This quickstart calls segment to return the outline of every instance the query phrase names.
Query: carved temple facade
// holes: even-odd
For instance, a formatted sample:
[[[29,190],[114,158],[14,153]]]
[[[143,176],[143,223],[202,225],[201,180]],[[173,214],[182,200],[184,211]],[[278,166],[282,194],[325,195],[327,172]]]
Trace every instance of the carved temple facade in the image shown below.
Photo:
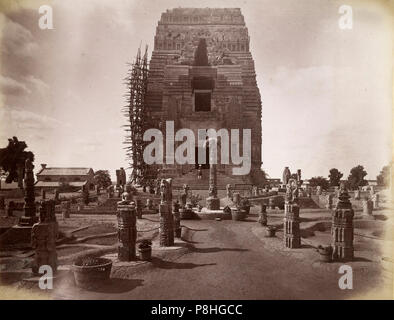
[[[261,162],[261,97],[257,86],[254,62],[249,49],[249,35],[240,9],[176,8],[163,13],[156,29],[154,48],[150,62],[146,105],[153,126],[165,131],[166,121],[174,121],[176,131],[185,127],[192,130],[197,138],[197,129],[239,129],[241,135],[242,129],[251,129],[251,172],[245,176],[232,176],[231,158],[229,164],[217,164],[218,182],[220,188],[220,178],[226,176],[234,178],[234,183],[245,184],[258,184]],[[160,175],[177,179],[196,170],[196,165],[164,164],[160,169]],[[195,60],[196,50],[201,41],[205,41],[208,63],[200,66]],[[209,169],[207,163],[202,169]],[[183,142],[176,142],[176,146]]]

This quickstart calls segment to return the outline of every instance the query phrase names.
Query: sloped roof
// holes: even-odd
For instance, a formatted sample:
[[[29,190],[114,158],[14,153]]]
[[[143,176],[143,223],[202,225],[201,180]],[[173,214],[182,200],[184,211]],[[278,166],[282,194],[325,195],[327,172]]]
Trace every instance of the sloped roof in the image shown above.
[[[35,187],[58,187],[60,186],[60,182],[46,181],[37,181],[35,185]],[[87,181],[79,181],[75,182],[70,182],[66,183],[70,186],[75,187],[81,187],[87,183]]]
[[[58,167],[48,167],[50,168],[45,168],[40,171],[37,175],[44,176],[49,175],[87,175],[91,169],[92,168],[84,168],[62,167],[64,168]]]

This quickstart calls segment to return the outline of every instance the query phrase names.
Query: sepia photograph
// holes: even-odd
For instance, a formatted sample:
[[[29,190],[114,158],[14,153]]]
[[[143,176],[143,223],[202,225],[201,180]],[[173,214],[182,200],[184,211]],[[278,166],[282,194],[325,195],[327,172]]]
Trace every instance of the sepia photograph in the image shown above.
[[[248,300],[393,300],[394,229],[393,84],[394,0],[45,0],[0,0],[0,300],[144,300],[142,319],[153,319],[228,316],[250,320]]]

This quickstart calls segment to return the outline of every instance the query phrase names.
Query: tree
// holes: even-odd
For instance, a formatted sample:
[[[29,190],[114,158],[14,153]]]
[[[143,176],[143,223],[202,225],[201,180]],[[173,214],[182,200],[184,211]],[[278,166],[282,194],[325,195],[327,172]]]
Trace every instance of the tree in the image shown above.
[[[330,186],[339,186],[341,178],[343,177],[343,173],[342,173],[338,170],[339,169],[333,168],[329,171],[329,182]]]
[[[202,39],[200,39],[198,46],[195,53],[194,61],[194,65],[197,66],[207,66],[209,65],[208,60],[208,55],[206,41],[203,37]]]
[[[319,177],[313,177],[310,179],[309,180],[309,184],[311,187],[315,187],[319,186],[323,189],[325,190],[328,189],[329,185],[329,181],[325,178],[321,176],[317,176]]]
[[[99,170],[95,172],[94,179],[95,183],[99,188],[104,189],[110,186],[112,183],[109,172],[108,170]]]
[[[8,139],[8,147],[0,149],[0,167],[7,175],[6,179],[6,183],[10,183],[14,181],[22,181],[24,173],[25,160],[29,158],[33,163],[34,159],[34,154],[29,151],[25,151],[27,144],[23,141],[19,141],[17,137],[14,136],[12,139]]]
[[[367,174],[367,173],[362,165],[358,165],[358,166],[352,168],[348,177],[348,182],[349,188],[354,190],[361,186],[364,186],[368,184],[368,183],[364,178]]]
[[[386,166],[384,166],[380,172],[380,173],[377,177],[377,182],[378,186],[383,186],[388,187],[390,183],[390,166],[388,165]]]

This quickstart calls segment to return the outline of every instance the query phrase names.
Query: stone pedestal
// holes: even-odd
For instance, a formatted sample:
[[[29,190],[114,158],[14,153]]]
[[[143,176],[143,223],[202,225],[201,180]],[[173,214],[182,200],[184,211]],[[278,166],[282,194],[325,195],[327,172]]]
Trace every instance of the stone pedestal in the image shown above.
[[[209,210],[219,210],[220,208],[220,199],[216,197],[208,197],[206,200],[206,205]]]
[[[165,203],[161,203],[159,206],[160,223],[159,232],[160,245],[161,247],[172,246],[174,245],[174,234],[173,219],[171,207],[169,204]]]
[[[137,237],[136,218],[136,208],[134,204],[124,203],[127,201],[122,201],[118,203],[117,210],[118,232],[118,239],[119,243],[118,248],[118,257],[119,261],[131,261],[136,259],[136,241]]]
[[[301,248],[301,240],[299,223],[299,209],[300,209],[298,205],[287,202],[285,204],[284,232],[284,243],[285,247],[290,248]]]
[[[344,187],[340,191],[339,200],[336,208],[332,215],[332,225],[331,232],[332,236],[333,258],[335,260],[352,260],[354,256],[353,239],[353,229],[354,231],[353,222],[354,212],[351,204],[349,200],[350,197]]]

